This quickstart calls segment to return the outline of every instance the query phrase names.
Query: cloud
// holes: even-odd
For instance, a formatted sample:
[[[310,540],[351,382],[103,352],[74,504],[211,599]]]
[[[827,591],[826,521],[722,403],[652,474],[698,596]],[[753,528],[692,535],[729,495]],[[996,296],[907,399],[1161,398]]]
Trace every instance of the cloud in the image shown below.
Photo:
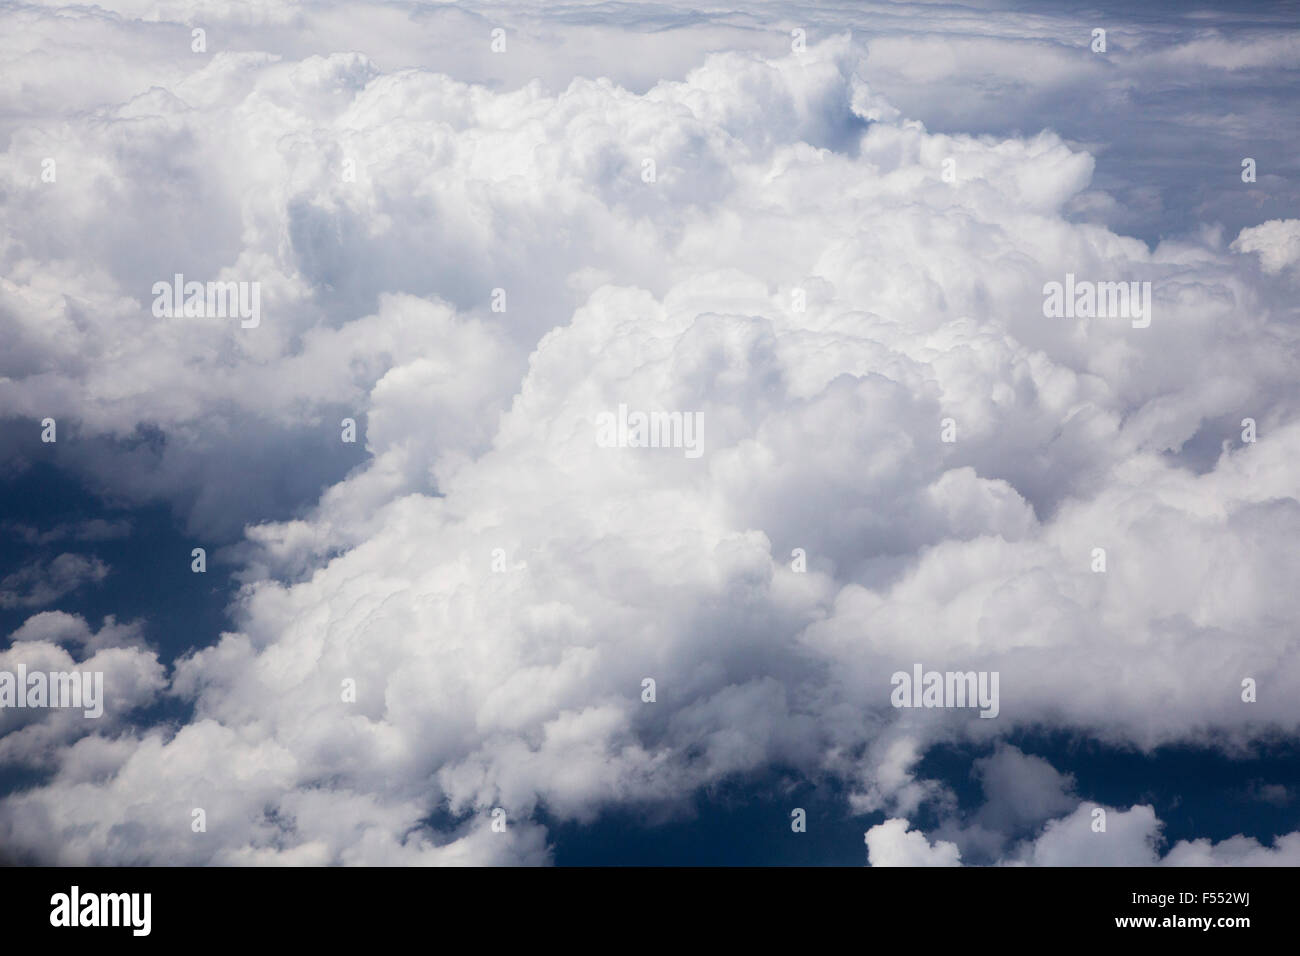
[[[1067,867],[1088,866],[1288,866],[1300,861],[1300,832],[1280,835],[1269,846],[1242,834],[1217,842],[1205,839],[1179,841],[1162,854],[1162,824],[1151,806],[1139,805],[1124,810],[1083,802],[1068,814],[1049,821],[1037,837],[1019,844],[997,861],[998,865]],[[892,819],[867,831],[871,865],[959,865],[960,852],[955,844],[936,839],[932,849],[927,836],[919,830],[907,831],[907,820]]]
[[[1264,272],[1275,274],[1286,268],[1294,268],[1300,261],[1300,220],[1271,220],[1258,226],[1242,230],[1238,237],[1232,244],[1234,251],[1257,254]]]
[[[1300,866],[1300,832],[1276,837],[1271,847],[1263,845],[1255,839],[1239,835],[1216,843],[1206,839],[1179,842],[1162,860],[1163,865],[1177,866]]]
[[[1025,849],[1025,855],[1016,862],[1036,866],[1151,866],[1158,861],[1156,850],[1159,841],[1161,824],[1151,806],[1138,805],[1124,811],[1081,803],[1071,815],[1049,822],[1042,835]],[[1105,814],[1105,831],[1094,828],[1096,809],[1101,809]]]
[[[90,519],[85,521],[61,523],[45,531],[41,531],[37,528],[21,524],[11,524],[9,530],[18,538],[29,545],[41,546],[61,541],[97,542],[118,539],[128,536],[131,531],[131,523],[125,519],[114,520]]]
[[[30,564],[0,580],[0,608],[31,608],[51,604],[86,585],[102,582],[109,574],[109,566],[96,557],[63,552],[49,561]]]
[[[43,781],[0,802],[0,832],[15,855],[67,863],[546,863],[551,857],[538,815],[588,822],[610,807],[682,808],[697,789],[778,766],[847,782],[851,808],[888,814],[866,837],[874,866],[1000,857],[1041,865],[1153,861],[1160,826],[1150,806],[1115,812],[1099,835],[1066,774],[997,741],[1020,730],[1058,728],[1141,749],[1177,741],[1235,749],[1296,728],[1295,592],[1286,576],[1297,533],[1294,306],[1274,263],[1287,261],[1285,229],[1246,230],[1228,247],[1213,228],[1150,245],[1079,212],[1100,209],[1096,156],[1055,132],[933,132],[881,94],[872,71],[957,83],[1027,43],[1034,55],[1001,68],[998,82],[1102,83],[1099,65],[1052,37],[1052,21],[993,17],[1004,38],[861,41],[837,32],[795,54],[787,39],[705,55],[696,47],[757,29],[735,18],[703,27],[652,77],[629,78],[627,34],[558,83],[528,81],[539,49],[568,49],[585,33],[518,29],[523,58],[486,79],[482,51],[433,70],[363,53],[295,49],[280,5],[255,7],[268,41],[193,57],[179,24],[120,19],[100,28],[114,57],[132,33],[148,33],[144,61],[96,92],[51,73],[32,95],[65,118],[14,127],[0,169],[7,193],[0,313],[13,347],[0,362],[0,405],[23,426],[4,432],[17,457],[48,455],[115,497],[170,500],[196,533],[230,545],[242,585],[229,630],[162,673],[146,648],[66,616],[30,618],[11,653],[80,645],[120,667],[121,706],[192,704],[192,722],[15,740],[9,760],[44,760]],[[1000,716],[891,708],[888,675],[913,665],[1001,674]],[[907,822],[952,794],[917,768],[929,747],[954,740],[996,746],[977,767],[987,804],[931,841]],[[153,317],[151,286],[175,275],[261,283],[262,323]],[[1153,283],[1153,321],[1043,318],[1043,284],[1066,277]],[[599,447],[597,417],[619,407],[702,416],[704,451]],[[58,600],[51,563],[1,585],[26,607]],[[338,9],[322,9],[314,42],[341,49]],[[486,44],[486,14],[438,12]],[[383,9],[358,40],[393,35],[395,12]],[[35,420],[60,419],[58,446],[40,449]],[[59,180],[41,182],[41,159],[58,154]],[[1120,52],[1160,39],[1116,32]],[[212,821],[204,840],[189,829],[196,806]],[[358,445],[341,441],[343,418],[358,422]],[[499,806],[511,822],[503,834],[488,825]],[[185,4],[149,16],[185,19]]]
[[[27,618],[20,627],[8,636],[13,644],[28,641],[74,646],[89,652],[116,647],[146,647],[142,624],[139,620],[120,625],[112,615],[106,617],[98,631],[93,630],[83,617],[60,611],[44,611]]]
[[[962,850],[962,857],[968,864],[998,860],[1019,840],[1037,835],[1045,823],[1074,809],[1078,804],[1073,776],[1059,772],[1041,757],[1026,754],[1011,745],[999,743],[990,756],[975,760],[971,773],[980,779],[985,802],[966,820],[949,810],[943,823],[935,831],[936,835],[950,840]]]
[[[82,775],[93,775],[82,755],[101,753],[99,748],[130,725],[132,710],[152,704],[168,682],[156,654],[141,647],[111,647],[87,648],[80,661],[53,643],[28,637],[0,653],[0,671],[13,675],[44,673],[81,674],[81,684],[93,683],[98,693],[100,679],[93,675],[102,674],[102,696],[92,701],[82,698],[87,707],[52,706],[40,707],[7,705],[0,710],[0,765],[18,765],[64,776],[70,784],[87,781]],[[43,843],[51,838],[51,833],[32,833],[30,839]],[[5,845],[16,853],[23,853],[24,840]],[[118,750],[127,743],[119,737],[114,746]],[[87,716],[87,710],[103,711],[98,716]],[[88,742],[84,749],[78,750],[78,744]]]
[[[866,836],[869,861],[872,866],[960,866],[960,853],[953,843],[938,840],[932,847],[921,831],[909,830],[909,822],[905,819],[891,819],[868,830]]]

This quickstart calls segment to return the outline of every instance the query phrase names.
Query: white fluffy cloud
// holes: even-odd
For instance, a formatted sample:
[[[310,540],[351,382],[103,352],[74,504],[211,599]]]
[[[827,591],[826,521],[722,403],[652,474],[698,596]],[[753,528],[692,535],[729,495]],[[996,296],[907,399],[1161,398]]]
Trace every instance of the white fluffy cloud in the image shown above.
[[[1150,806],[1139,805],[1123,810],[1081,802],[1073,812],[1048,822],[1037,837],[1013,848],[999,863],[1012,866],[1294,866],[1300,863],[1300,832],[1279,836],[1270,847],[1252,838],[1239,835],[1217,842],[1205,839],[1179,841],[1162,854],[1160,847],[1163,825]],[[871,866],[960,865],[960,852],[956,844],[938,839],[933,844],[922,830],[910,830],[906,819],[891,819],[868,830],[866,836]],[[1101,829],[1099,811],[1104,812],[1105,829]]]
[[[872,866],[960,866],[960,853],[954,843],[938,841],[932,846],[921,832],[908,829],[909,824],[906,819],[889,819],[884,823],[874,826],[866,833],[869,861]]]
[[[34,638],[19,631],[11,648],[0,652],[0,671],[11,675],[32,674],[80,674],[80,684],[93,684],[92,698],[81,697],[84,707],[51,706],[43,708],[8,705],[0,711],[0,763],[49,770],[73,783],[94,773],[80,756],[83,751],[93,753],[128,726],[125,717],[135,708],[148,705],[167,685],[165,674],[156,654],[142,647],[101,647],[77,660],[60,646],[48,640]],[[102,697],[99,690],[98,674],[102,675]],[[101,636],[113,628],[111,624],[101,631]],[[53,691],[47,690],[52,705]]]
[[[1288,571],[1299,527],[1292,220],[1147,244],[1093,219],[1095,157],[1053,132],[995,136],[931,133],[863,80],[875,68],[965,76],[991,54],[958,44],[951,61],[908,59],[890,39],[866,47],[843,33],[790,54],[787,39],[744,45],[734,21],[692,34],[660,79],[628,76],[616,43],[562,82],[528,82],[536,45],[493,78],[458,48],[443,72],[341,49],[336,9],[318,11],[321,48],[292,49],[278,4],[256,6],[275,53],[238,43],[192,58],[180,21],[192,8],[120,8],[105,43],[139,31],[154,45],[102,91],[78,93],[55,71],[32,96],[87,110],[13,128],[0,167],[3,182],[0,407],[24,423],[59,417],[61,459],[113,494],[173,500],[194,528],[227,540],[255,520],[238,548],[243,586],[231,631],[179,661],[166,684],[151,653],[131,642],[68,638],[121,660],[121,709],[174,693],[195,708],[188,725],[65,738],[47,783],[0,801],[0,828],[12,853],[61,862],[546,862],[550,853],[535,811],[586,821],[608,807],[676,803],[706,784],[779,764],[848,781],[854,807],[892,815],[867,835],[872,864],[959,863],[958,842],[909,831],[906,816],[944,791],[914,769],[931,744],[1053,726],[1144,748],[1182,741],[1232,747],[1297,727],[1296,595]],[[1158,823],[1149,807],[1113,812],[1105,843],[1089,842],[1067,780],[1041,761],[1003,749],[981,767],[990,807],[966,839],[999,854],[1019,828],[1045,827],[1016,861],[1124,863],[1151,859]],[[1000,716],[890,708],[889,675],[912,666],[1001,673]],[[173,275],[262,283],[262,324],[153,317],[149,290]],[[1153,321],[1044,319],[1041,287],[1065,277],[1153,283]],[[596,417],[619,406],[701,414],[705,455],[597,446]],[[1051,83],[1070,84],[1095,66],[1063,67],[1050,43],[1030,37]],[[1179,844],[1169,858],[1290,853],[1280,848]],[[14,639],[53,650],[57,621],[32,619]],[[367,456],[341,457],[341,418],[359,420]],[[285,486],[312,507],[273,523]],[[37,13],[29,47],[56,42]],[[211,822],[201,841],[188,828],[196,806]],[[494,807],[508,811],[505,835],[488,827]],[[1242,702],[1242,679],[1259,681],[1258,702]],[[1242,442],[1242,418],[1256,421],[1258,442]],[[39,178],[48,156],[57,158],[57,182]]]
[[[1300,261],[1300,220],[1271,220],[1255,227],[1243,229],[1231,247],[1236,251],[1257,253],[1263,269],[1269,273],[1277,273],[1287,268],[1294,269]]]

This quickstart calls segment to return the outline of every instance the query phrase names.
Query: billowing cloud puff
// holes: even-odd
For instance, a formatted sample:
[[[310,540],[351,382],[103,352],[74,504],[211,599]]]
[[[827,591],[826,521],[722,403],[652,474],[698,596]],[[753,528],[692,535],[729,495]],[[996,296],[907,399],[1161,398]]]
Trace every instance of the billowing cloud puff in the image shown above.
[[[128,725],[131,712],[152,702],[168,683],[155,653],[139,647],[100,647],[78,661],[62,648],[44,639],[17,640],[11,648],[0,653],[0,698],[6,702],[0,712],[0,762],[68,773],[69,782],[91,772],[79,756],[74,741],[84,743],[91,753]]]
[[[1013,866],[1295,866],[1300,860],[1300,833],[1279,836],[1271,847],[1241,835],[1217,842],[1206,839],[1178,842],[1161,854],[1162,824],[1150,806],[1138,805],[1124,811],[1082,802],[1071,814],[1049,821],[1038,836],[1015,847],[1000,863]],[[870,829],[866,835],[871,866],[960,865],[960,852],[956,844],[936,839],[932,846],[925,832],[909,830],[907,820],[891,819]]]
[[[1156,845],[1161,824],[1150,806],[1135,806],[1125,812],[1082,804],[1071,815],[1049,822],[1042,835],[1026,850],[1025,864],[1040,866],[1149,866],[1156,862]],[[1105,828],[1097,826],[1104,820]],[[1105,818],[1095,814],[1098,810]]]
[[[117,647],[146,647],[147,643],[143,637],[141,621],[120,624],[111,616],[107,617],[99,630],[95,632],[84,618],[59,611],[46,611],[31,616],[16,630],[8,636],[12,643],[31,641],[78,647],[92,653],[104,648]]]
[[[1256,253],[1259,257],[1262,268],[1269,273],[1277,273],[1286,268],[1294,268],[1300,261],[1300,220],[1272,220],[1251,228],[1243,229],[1231,246],[1236,251]]]
[[[907,829],[909,825],[907,819],[890,819],[866,832],[869,860],[872,866],[960,866],[960,855],[956,846],[950,842],[938,841],[932,847],[921,832]]]
[[[1215,843],[1207,839],[1179,842],[1162,860],[1162,864],[1176,866],[1300,866],[1300,836],[1293,833],[1277,837],[1272,847],[1261,845],[1259,841],[1243,836],[1237,836]]]

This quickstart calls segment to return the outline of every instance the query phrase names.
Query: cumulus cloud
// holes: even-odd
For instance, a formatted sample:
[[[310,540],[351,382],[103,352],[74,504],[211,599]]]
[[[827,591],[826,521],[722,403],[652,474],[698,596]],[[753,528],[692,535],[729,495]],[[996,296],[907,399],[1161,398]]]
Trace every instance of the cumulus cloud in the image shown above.
[[[908,829],[910,823],[905,819],[891,819],[870,829],[866,835],[869,859],[871,866],[960,866],[960,853],[953,843],[938,841],[932,846],[921,832]]]
[[[1162,852],[1164,826],[1150,806],[1137,805],[1125,810],[1085,802],[1079,804],[1071,813],[1049,821],[1037,837],[1018,844],[995,862],[1003,866],[1293,866],[1300,862],[1300,832],[1277,836],[1271,846],[1241,834],[1218,842],[1207,839],[1183,840]],[[937,838],[932,845],[924,831],[908,829],[908,820],[892,819],[866,832],[870,864],[876,866],[962,865],[958,845]]]
[[[1293,269],[1300,261],[1300,220],[1272,220],[1251,228],[1243,229],[1231,247],[1236,251],[1257,254],[1262,267],[1266,272],[1275,274],[1285,269]]]
[[[143,634],[143,623],[138,621],[121,624],[111,615],[105,618],[99,630],[95,631],[83,617],[60,611],[46,611],[28,617],[20,627],[8,635],[11,643],[30,641],[73,646],[92,653],[101,649],[117,647],[143,647],[148,646]]]
[[[1161,861],[1164,865],[1179,866],[1300,866],[1300,832],[1277,837],[1271,846],[1262,845],[1255,839],[1238,835],[1216,843],[1206,839],[1179,842]]]
[[[155,653],[139,647],[101,647],[83,655],[80,661],[54,643],[29,637],[0,652],[0,672],[9,675],[15,688],[19,687],[22,675],[79,674],[79,684],[95,689],[81,692],[82,706],[54,705],[52,688],[47,693],[49,706],[25,706],[9,700],[0,711],[0,765],[19,765],[56,774],[70,767],[69,783],[91,772],[78,755],[77,744],[89,740],[89,752],[94,752],[129,725],[132,711],[152,703],[167,684],[164,670]],[[21,847],[22,843],[6,844],[6,849]],[[32,836],[43,841],[49,834]]]
[[[107,31],[111,49],[142,29],[153,46],[102,90],[76,92],[56,73],[32,94],[63,117],[12,128],[0,168],[6,194],[0,312],[11,347],[0,361],[0,405],[28,431],[5,430],[17,458],[51,454],[107,495],[171,501],[195,532],[232,544],[242,586],[229,631],[163,670],[143,644],[67,616],[30,618],[9,654],[79,645],[116,674],[119,711],[177,698],[194,709],[185,725],[79,733],[46,720],[5,737],[4,760],[43,760],[43,782],[0,801],[0,832],[15,855],[64,863],[546,863],[551,853],[537,814],[587,822],[609,807],[682,805],[698,788],[779,765],[847,782],[851,808],[890,817],[866,833],[872,865],[955,865],[971,855],[1039,865],[1153,862],[1160,826],[1150,806],[1113,811],[1100,842],[1068,775],[1005,745],[977,765],[987,804],[931,841],[907,820],[951,796],[917,764],[940,741],[991,745],[1019,729],[1057,727],[1139,749],[1177,742],[1236,748],[1297,729],[1296,593],[1287,574],[1298,531],[1295,312],[1279,274],[1294,259],[1285,222],[1245,229],[1229,247],[1214,229],[1149,245],[1098,214],[1097,157],[1058,132],[935,132],[893,103],[867,76],[966,77],[1015,42],[1035,55],[1006,68],[1062,86],[1097,80],[1098,66],[1059,48],[1049,19],[964,42],[829,34],[803,52],[738,37],[757,28],[732,19],[692,34],[659,77],[634,77],[615,45],[558,82],[529,65],[582,36],[548,37],[520,12],[522,59],[486,78],[481,54],[434,69],[345,49],[335,9],[317,13],[327,51],[294,49],[279,5],[256,7],[274,51],[238,45],[191,59],[178,23],[191,8],[123,6]],[[914,666],[1001,674],[1000,714],[891,708],[889,676]],[[173,276],[261,283],[262,323],[154,317],[150,289]],[[1042,287],[1066,277],[1153,284],[1151,327],[1111,318],[1044,319]],[[597,420],[618,407],[701,416],[704,453],[599,446]],[[0,587],[18,606],[43,607],[95,574],[53,573],[62,558]],[[1245,861],[1292,852],[1231,843],[1169,851]],[[35,421],[60,419],[58,446],[39,450]],[[446,14],[471,34],[491,21],[472,11]],[[189,839],[192,808],[207,810],[208,840]],[[339,441],[343,418],[358,421],[360,448]],[[1119,31],[1119,51],[1160,43]],[[31,47],[54,42],[43,25],[23,34]],[[496,807],[510,819],[505,835],[488,827]],[[385,7],[370,36],[393,35]]]
[[[1151,806],[1138,805],[1124,811],[1081,803],[1072,814],[1049,823],[1040,837],[1024,849],[1024,855],[1016,862],[1037,866],[1148,866],[1156,863],[1161,824]],[[1094,825],[1102,819],[1095,815],[1095,810],[1104,813],[1105,830],[1099,829]]]

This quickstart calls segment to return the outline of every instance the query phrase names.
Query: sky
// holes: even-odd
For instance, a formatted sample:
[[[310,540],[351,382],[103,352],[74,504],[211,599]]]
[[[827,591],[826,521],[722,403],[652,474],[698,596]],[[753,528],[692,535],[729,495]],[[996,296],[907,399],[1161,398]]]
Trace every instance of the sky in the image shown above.
[[[453,3],[124,0],[78,6],[0,2],[0,671],[102,673],[104,713],[0,705],[0,860],[17,863],[119,865],[1300,865],[1300,560],[1300,152],[1294,101],[1300,67],[1300,6],[1272,4],[866,3]],[[918,671],[996,678],[996,702],[982,709],[898,689]],[[173,308],[174,278],[239,290],[245,311]],[[635,416],[663,416],[662,447],[645,447]],[[1094,287],[1132,292],[1117,315]]]

